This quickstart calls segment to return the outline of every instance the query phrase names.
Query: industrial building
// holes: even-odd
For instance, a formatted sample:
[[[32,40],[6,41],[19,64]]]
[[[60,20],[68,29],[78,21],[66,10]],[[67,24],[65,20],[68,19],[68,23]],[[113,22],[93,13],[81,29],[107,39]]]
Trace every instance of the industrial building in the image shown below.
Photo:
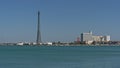
[[[94,36],[91,31],[88,33],[81,33],[81,42],[83,42],[87,44],[90,44],[94,42],[109,42],[110,40],[110,36],[109,35],[105,36]]]
[[[88,32],[90,33],[82,33],[81,36],[81,42],[84,42],[89,44],[93,42],[92,33],[93,32]]]

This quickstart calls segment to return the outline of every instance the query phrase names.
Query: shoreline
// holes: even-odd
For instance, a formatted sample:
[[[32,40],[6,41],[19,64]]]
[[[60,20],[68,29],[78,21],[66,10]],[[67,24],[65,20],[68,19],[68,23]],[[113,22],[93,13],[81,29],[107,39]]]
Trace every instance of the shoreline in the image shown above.
[[[61,44],[55,45],[43,45],[45,44],[41,45],[10,45],[6,44],[8,45],[0,45],[1,46],[52,46],[50,47],[55,46],[68,46],[69,47],[70,46],[109,46],[107,47],[112,46],[120,46],[119,44],[109,44],[111,45],[107,44],[107,45],[106,44],[94,45],[88,45],[84,44],[80,45],[82,44],[78,45],[73,45],[75,44],[71,45],[59,45]]]

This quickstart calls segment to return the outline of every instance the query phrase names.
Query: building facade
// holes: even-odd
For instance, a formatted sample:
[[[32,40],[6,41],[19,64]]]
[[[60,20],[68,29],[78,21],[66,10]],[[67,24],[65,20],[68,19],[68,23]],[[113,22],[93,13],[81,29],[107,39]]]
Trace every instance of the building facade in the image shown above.
[[[107,42],[110,41],[110,36],[108,35],[109,36],[104,36],[104,40]]]
[[[84,43],[90,44],[95,41],[96,42],[109,42],[110,40],[110,36],[109,35],[107,36],[96,36],[92,35],[92,32],[88,32],[90,33],[82,33],[81,36],[81,42],[86,42]]]
[[[92,34],[92,32],[88,32],[90,33],[82,33],[81,36],[81,42],[89,43],[93,41]]]

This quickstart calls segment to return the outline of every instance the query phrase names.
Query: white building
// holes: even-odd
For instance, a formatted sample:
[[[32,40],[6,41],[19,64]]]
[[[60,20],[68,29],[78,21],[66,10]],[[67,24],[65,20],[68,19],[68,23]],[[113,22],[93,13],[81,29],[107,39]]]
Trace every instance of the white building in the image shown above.
[[[94,41],[99,42],[97,41],[101,41],[101,37],[103,36],[92,36],[93,40]]]
[[[18,45],[24,45],[24,43],[23,42],[19,42],[19,43],[16,44]]]
[[[84,42],[89,44],[93,42],[92,33],[93,32],[88,32],[90,33],[82,33],[81,36],[81,42]]]
[[[109,36],[104,36],[104,41],[108,42],[109,40],[110,42],[110,36],[108,35]]]
[[[93,41],[98,42],[106,42],[110,41],[110,36],[109,35],[107,36],[96,36],[92,35],[92,32],[88,32],[90,33],[82,33],[81,36],[81,42],[84,42],[88,44],[92,43]]]
[[[52,45],[54,43],[50,42],[47,42],[47,45]]]

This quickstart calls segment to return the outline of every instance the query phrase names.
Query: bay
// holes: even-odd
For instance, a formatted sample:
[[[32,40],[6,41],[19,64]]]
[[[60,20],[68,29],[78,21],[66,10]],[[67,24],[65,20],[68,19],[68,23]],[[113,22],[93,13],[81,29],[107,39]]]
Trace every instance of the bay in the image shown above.
[[[120,66],[120,46],[0,46],[0,68],[119,68]]]

